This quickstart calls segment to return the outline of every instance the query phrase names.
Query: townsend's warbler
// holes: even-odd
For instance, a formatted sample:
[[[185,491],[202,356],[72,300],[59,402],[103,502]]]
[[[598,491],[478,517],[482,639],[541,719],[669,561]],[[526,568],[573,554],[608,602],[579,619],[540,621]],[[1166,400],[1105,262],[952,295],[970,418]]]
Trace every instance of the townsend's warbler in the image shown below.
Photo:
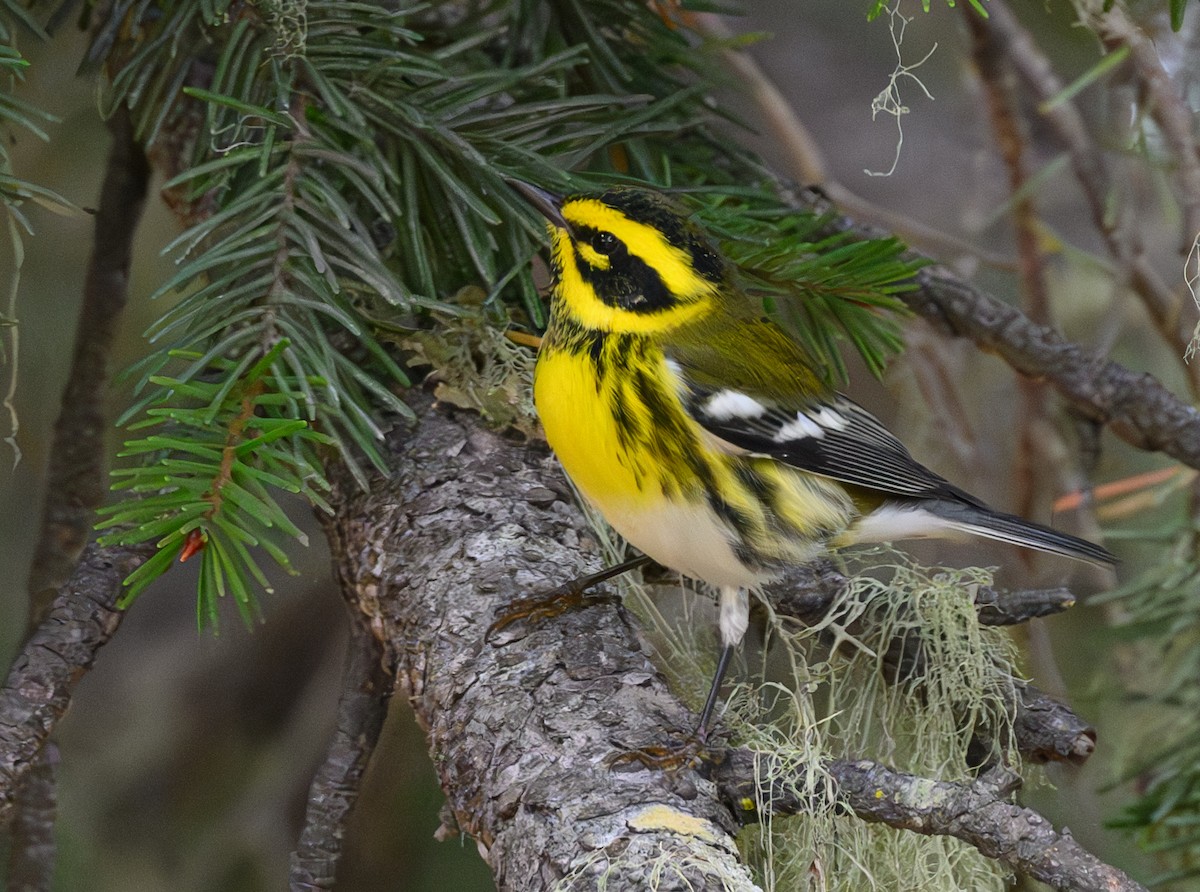
[[[729,657],[748,626],[747,588],[771,579],[788,565],[807,562],[831,545],[972,534],[1102,564],[1115,559],[1100,546],[993,509],[924,467],[870,413],[825,385],[807,353],[763,313],[761,304],[738,289],[735,272],[684,213],[661,194],[633,187],[561,198],[524,183],[516,186],[551,223],[553,281],[550,322],[537,359],[533,395],[548,441],[576,486],[620,534],[659,564],[719,588],[722,658],[698,729],[703,737]]]

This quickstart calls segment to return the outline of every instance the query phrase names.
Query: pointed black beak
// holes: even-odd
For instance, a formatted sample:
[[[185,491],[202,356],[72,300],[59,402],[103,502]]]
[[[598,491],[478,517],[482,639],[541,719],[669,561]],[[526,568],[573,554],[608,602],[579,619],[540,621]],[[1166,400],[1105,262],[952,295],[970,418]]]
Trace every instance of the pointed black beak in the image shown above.
[[[569,228],[561,213],[563,199],[555,194],[523,181],[513,179],[508,181],[522,196],[552,224],[565,230]]]

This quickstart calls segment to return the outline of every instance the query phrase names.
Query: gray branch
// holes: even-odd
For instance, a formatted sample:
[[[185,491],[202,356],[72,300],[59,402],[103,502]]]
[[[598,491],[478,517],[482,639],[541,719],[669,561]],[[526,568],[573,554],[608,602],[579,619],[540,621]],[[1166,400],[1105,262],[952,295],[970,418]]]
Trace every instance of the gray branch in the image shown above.
[[[837,803],[864,820],[922,834],[952,836],[970,844],[985,855],[1059,890],[1074,892],[1146,892],[1143,886],[1084,850],[1065,829],[1059,832],[1039,813],[1012,803],[1012,794],[1021,786],[1021,778],[1004,768],[995,768],[973,782],[935,781],[891,769],[869,760],[830,760],[823,766],[836,783]],[[729,807],[746,822],[762,820],[763,814],[746,806],[760,801],[776,816],[807,812],[813,804],[798,798],[783,769],[763,768],[764,755],[736,749],[717,770],[716,776]],[[758,776],[771,776],[776,778],[766,795],[757,794]]]
[[[124,614],[115,607],[122,590],[122,580],[153,554],[153,544],[130,547],[101,548],[89,545],[71,576],[51,604],[49,614],[34,631],[16,657],[0,694],[0,826],[12,820],[15,792],[19,782],[38,761],[38,753],[69,704],[75,685],[91,666],[100,647],[112,637]]]
[[[95,509],[103,503],[107,489],[105,441],[109,434],[111,421],[105,415],[111,354],[127,299],[132,249],[150,178],[150,164],[135,138],[129,111],[123,105],[113,115],[108,125],[113,137],[94,226],[93,245],[76,327],[72,362],[55,427],[48,460],[46,497],[28,583],[31,600],[30,629],[40,622],[57,590],[70,575],[93,529]]]
[[[395,656],[397,681],[427,732],[431,754],[455,823],[474,838],[502,890],[538,891],[570,875],[572,888],[642,889],[654,863],[665,871],[662,889],[756,889],[733,844],[736,824],[711,783],[692,770],[675,773],[609,767],[605,760],[623,747],[670,743],[684,738],[696,720],[669,691],[638,641],[636,631],[619,604],[603,603],[532,623],[516,622],[487,641],[487,631],[497,610],[517,598],[536,595],[595,568],[596,558],[582,543],[582,520],[545,450],[516,444],[484,429],[474,416],[427,411],[416,431],[392,436],[394,476],[363,494],[345,474],[337,478],[335,530],[343,557],[339,571],[350,594],[374,620]]]
[[[350,633],[334,736],[310,786],[303,829],[290,860],[290,887],[294,892],[333,889],[343,853],[347,819],[358,799],[362,779],[381,732],[395,682],[388,669],[392,662],[370,619],[353,599],[354,587],[346,584],[344,591],[348,597]],[[341,549],[336,527],[329,523],[328,530],[335,561],[342,569],[353,564]]]
[[[570,876],[572,888],[642,888],[655,864],[667,870],[664,889],[755,889],[732,844],[740,816],[723,803],[719,786],[693,770],[668,773],[608,764],[608,758],[626,748],[680,742],[696,720],[670,693],[638,641],[636,629],[618,604],[603,600],[536,622],[514,622],[488,641],[487,630],[497,610],[595,569],[582,524],[558,470],[539,447],[520,445],[484,429],[473,415],[425,410],[416,430],[391,436],[397,475],[362,494],[346,475],[335,475],[337,515],[333,521],[343,582],[395,655],[396,678],[427,732],[433,762],[448,796],[448,820],[475,839],[503,890],[543,890]],[[861,817],[920,832],[956,835],[1004,862],[1039,875],[1053,854],[1029,855],[1024,841],[1035,828],[1056,846],[1070,841],[1039,816],[990,794],[983,818],[957,812],[953,821],[942,806],[976,794],[975,787],[911,777],[873,763],[845,762],[869,779],[887,778],[898,798],[887,801],[891,811],[862,812]],[[921,788],[940,798],[932,804],[902,794]],[[853,773],[848,766],[843,794],[854,801]],[[1101,863],[1079,851],[1084,872]]]
[[[981,292],[940,267],[923,269],[917,276],[919,290],[902,295],[910,307],[946,333],[970,339],[984,349],[997,354],[1022,375],[1045,380],[1082,416],[1107,425],[1116,435],[1138,448],[1161,451],[1192,468],[1200,468],[1200,411],[1175,396],[1153,376],[1131,370],[1088,351],[1049,327],[1036,324],[1019,310]]]

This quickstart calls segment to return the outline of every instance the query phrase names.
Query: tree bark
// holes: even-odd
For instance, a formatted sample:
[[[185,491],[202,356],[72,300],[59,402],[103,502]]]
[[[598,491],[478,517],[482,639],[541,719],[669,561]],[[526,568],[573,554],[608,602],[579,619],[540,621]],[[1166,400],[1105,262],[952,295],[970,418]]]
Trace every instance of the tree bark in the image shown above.
[[[113,636],[124,614],[117,607],[123,580],[154,553],[152,543],[137,546],[103,548],[88,546],[70,579],[59,591],[47,615],[16,656],[0,694],[0,827],[11,822],[17,785],[38,762],[37,754],[68,707],[76,684],[90,668],[100,648]]]
[[[516,622],[488,640],[488,629],[497,611],[515,599],[541,593],[596,568],[597,558],[578,532],[584,524],[544,447],[517,445],[486,429],[471,414],[424,411],[416,432],[399,431],[391,436],[396,474],[362,494],[347,474],[334,475],[339,574],[395,656],[396,677],[423,727],[454,822],[475,839],[501,890],[545,890],[569,876],[572,889],[637,889],[660,871],[659,890],[749,890],[757,888],[734,848],[735,823],[712,782],[691,769],[670,774],[634,766],[610,767],[605,760],[623,748],[680,741],[696,722],[667,689],[620,604],[603,602],[532,623]]]

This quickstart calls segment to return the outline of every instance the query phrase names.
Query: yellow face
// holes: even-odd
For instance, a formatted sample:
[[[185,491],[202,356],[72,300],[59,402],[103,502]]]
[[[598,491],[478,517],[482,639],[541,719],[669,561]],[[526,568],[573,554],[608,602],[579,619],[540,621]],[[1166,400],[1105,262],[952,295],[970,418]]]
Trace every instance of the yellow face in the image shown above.
[[[648,333],[663,331],[700,316],[711,308],[711,299],[725,279],[724,262],[694,227],[660,196],[633,189],[566,198],[561,207],[561,217],[567,228],[552,224],[552,261],[558,280],[556,294],[566,312],[583,327],[613,332]]]

